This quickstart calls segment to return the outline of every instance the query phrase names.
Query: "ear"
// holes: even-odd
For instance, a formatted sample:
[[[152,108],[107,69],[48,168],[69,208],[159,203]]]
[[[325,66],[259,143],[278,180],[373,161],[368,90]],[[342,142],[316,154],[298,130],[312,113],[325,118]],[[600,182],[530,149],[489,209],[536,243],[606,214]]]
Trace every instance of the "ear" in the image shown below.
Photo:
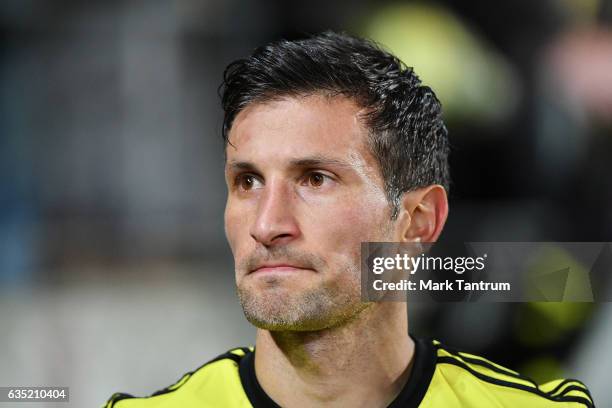
[[[397,242],[435,242],[438,238],[443,228],[447,218],[448,212],[448,203],[446,191],[441,185],[432,185],[408,192],[403,194],[398,216],[398,228],[396,231],[396,236]]]

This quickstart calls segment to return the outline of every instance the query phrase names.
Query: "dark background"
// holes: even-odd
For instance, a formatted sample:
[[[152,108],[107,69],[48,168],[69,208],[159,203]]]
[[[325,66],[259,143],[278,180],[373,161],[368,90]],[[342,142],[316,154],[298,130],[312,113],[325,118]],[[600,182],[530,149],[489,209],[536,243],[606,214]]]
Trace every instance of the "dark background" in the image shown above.
[[[254,331],[243,318],[234,294],[232,258],[223,233],[224,186],[221,129],[222,113],[217,92],[225,65],[263,43],[282,38],[293,39],[331,28],[374,38],[400,56],[442,99],[453,148],[450,214],[443,238],[458,241],[612,241],[612,2],[587,0],[489,2],[283,1],[68,1],[4,0],[0,5],[0,346],[0,385],[70,385],[72,406],[100,404],[116,390],[144,395],[169,384],[210,358],[234,346],[252,344]],[[612,393],[605,369],[612,361],[606,342],[612,335],[612,309],[609,304],[453,304],[434,307],[409,306],[411,331],[419,335],[431,335],[453,345],[485,356],[544,381],[560,376],[579,377],[589,385],[599,406],[612,405]]]

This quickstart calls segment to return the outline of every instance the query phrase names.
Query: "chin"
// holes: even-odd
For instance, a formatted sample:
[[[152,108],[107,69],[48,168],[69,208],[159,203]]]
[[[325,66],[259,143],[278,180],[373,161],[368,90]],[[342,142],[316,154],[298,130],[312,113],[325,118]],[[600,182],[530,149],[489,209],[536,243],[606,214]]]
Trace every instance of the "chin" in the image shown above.
[[[244,315],[251,324],[259,329],[275,332],[289,332],[287,331],[299,332],[316,331],[325,329],[327,326],[319,322],[315,322],[307,320],[290,322],[276,319],[267,319],[263,317]]]
[[[325,328],[327,319],[324,317],[329,314],[318,305],[309,302],[294,293],[288,293],[288,291],[280,291],[280,294],[278,290],[273,293],[266,293],[262,294],[261,291],[239,291],[240,300],[246,319],[253,325],[258,328],[273,331],[306,331],[319,330]],[[302,298],[302,301],[296,301],[296,298]]]

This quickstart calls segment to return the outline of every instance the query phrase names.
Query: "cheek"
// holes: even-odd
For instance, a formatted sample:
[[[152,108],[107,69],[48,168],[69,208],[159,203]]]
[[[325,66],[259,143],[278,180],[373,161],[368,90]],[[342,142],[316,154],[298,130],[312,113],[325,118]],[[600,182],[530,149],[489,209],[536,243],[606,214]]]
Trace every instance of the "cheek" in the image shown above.
[[[228,201],[224,214],[224,225],[226,237],[232,251],[235,257],[238,255],[240,247],[241,241],[244,241],[244,236],[249,237],[248,231],[244,231],[247,224],[244,222],[240,222],[241,219],[244,220],[244,211],[241,211],[232,201]]]
[[[362,205],[360,201],[346,205],[320,206],[313,214],[318,221],[307,223],[316,228],[309,233],[305,232],[306,236],[310,235],[314,238],[312,242],[316,244],[321,253],[334,253],[353,258],[360,255],[361,242],[385,240],[382,233],[386,220],[386,207],[382,206]]]
[[[224,225],[226,237],[232,253],[234,260],[235,267],[234,271],[235,275],[236,283],[240,284],[242,278],[246,273],[240,269],[241,262],[248,254],[249,250],[248,246],[250,236],[248,230],[247,225],[244,221],[244,212],[235,206],[227,204],[224,214]]]
[[[369,237],[378,237],[378,232],[387,220],[388,204],[384,196],[373,192],[364,191],[354,194],[345,196],[328,206],[321,206],[321,211],[328,211],[327,215],[322,214],[321,217],[326,220],[340,233],[344,235],[348,235],[357,240],[362,241],[373,240]]]

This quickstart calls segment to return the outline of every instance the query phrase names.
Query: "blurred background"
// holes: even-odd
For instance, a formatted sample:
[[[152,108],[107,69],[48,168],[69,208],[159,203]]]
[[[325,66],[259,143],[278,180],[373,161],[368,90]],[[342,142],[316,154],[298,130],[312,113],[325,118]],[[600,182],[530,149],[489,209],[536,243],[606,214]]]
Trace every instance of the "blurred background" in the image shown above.
[[[329,28],[374,38],[402,58],[442,99],[453,148],[451,210],[443,239],[461,241],[612,241],[612,0],[475,1],[455,2],[279,0],[81,1],[5,0],[0,3],[0,357],[0,386],[50,385],[69,386],[73,407],[99,406],[116,390],[142,396],[173,383],[184,373],[232,347],[252,344],[255,332],[243,317],[234,292],[233,262],[223,231],[223,210],[226,191],[223,176],[222,113],[217,92],[225,65],[269,40],[300,38]],[[455,304],[409,307],[411,331],[484,356],[543,381],[564,375],[584,380],[600,407],[612,406],[608,369],[612,364],[612,305],[587,303],[535,304]]]

